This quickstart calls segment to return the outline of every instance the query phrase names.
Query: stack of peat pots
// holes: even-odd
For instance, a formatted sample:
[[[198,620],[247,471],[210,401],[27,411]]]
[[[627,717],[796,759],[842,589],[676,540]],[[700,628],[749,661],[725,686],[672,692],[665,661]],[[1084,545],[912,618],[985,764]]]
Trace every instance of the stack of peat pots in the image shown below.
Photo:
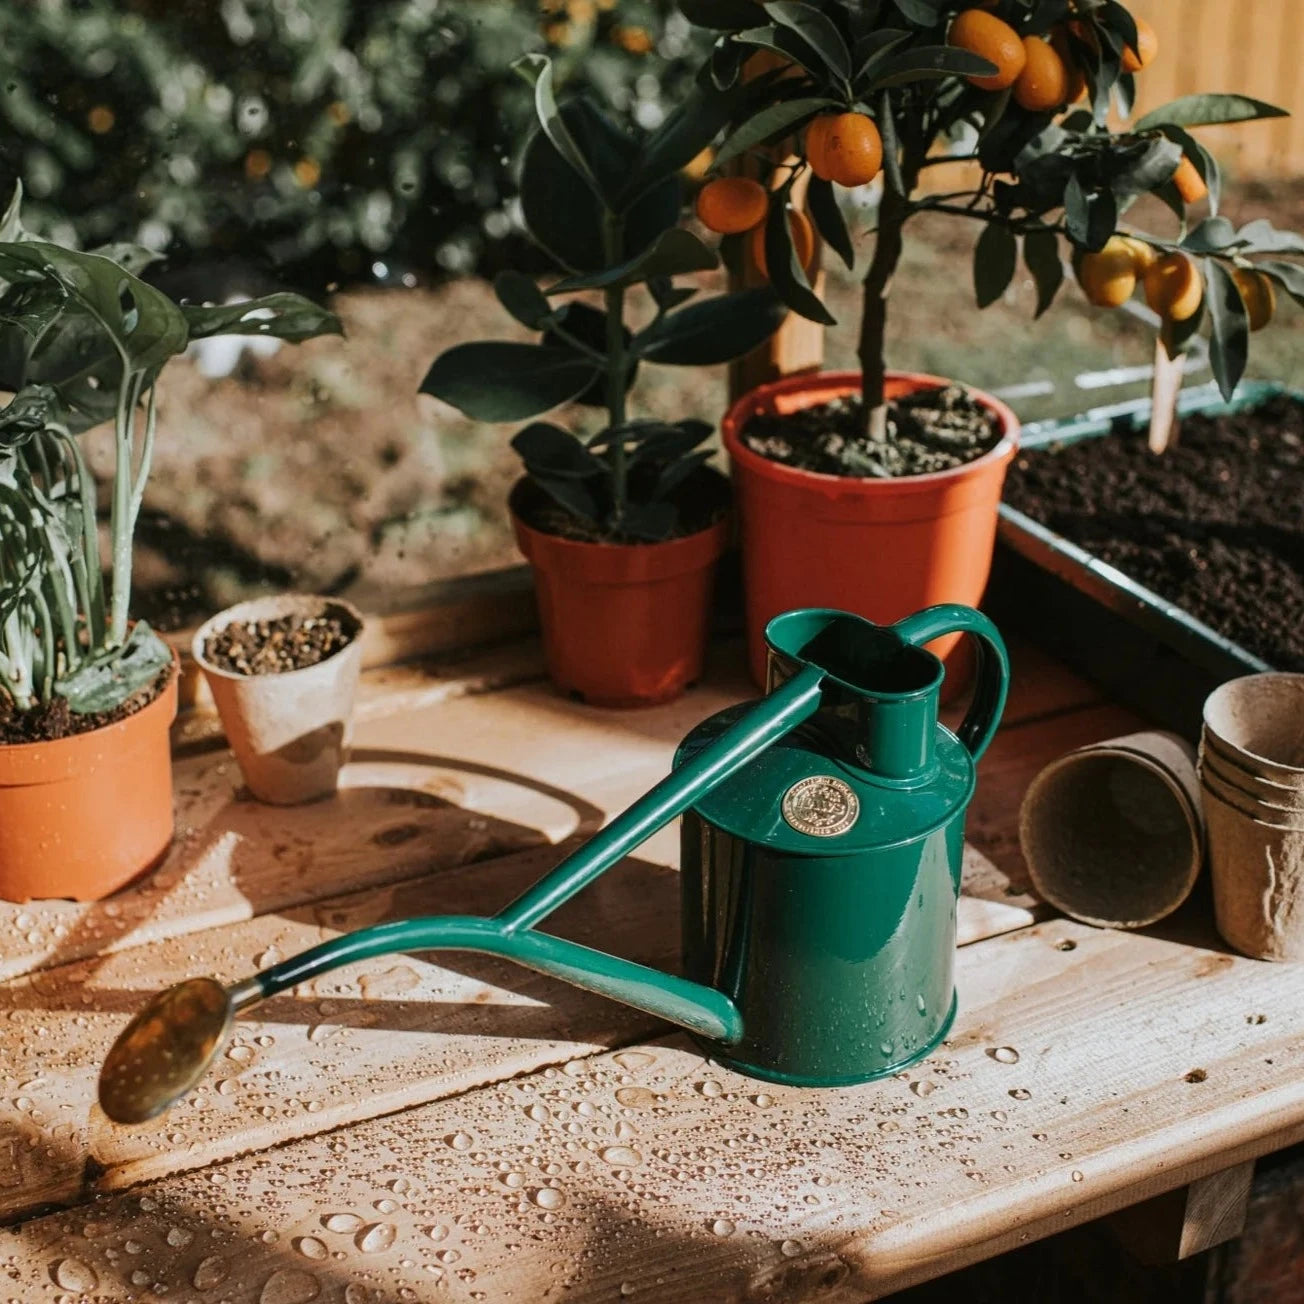
[[[1271,960],[1304,960],[1304,674],[1266,673],[1235,679],[1219,687],[1206,701],[1199,763],[1218,929],[1226,941],[1244,954]]]

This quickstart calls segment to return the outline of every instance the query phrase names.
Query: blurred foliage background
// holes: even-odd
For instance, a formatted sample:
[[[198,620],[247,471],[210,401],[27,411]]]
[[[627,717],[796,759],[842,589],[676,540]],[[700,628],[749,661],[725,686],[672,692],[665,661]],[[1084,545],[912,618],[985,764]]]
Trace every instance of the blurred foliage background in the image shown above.
[[[26,0],[0,6],[0,46],[6,66],[0,100],[0,184],[20,177],[29,196],[24,218],[38,232],[88,245],[127,238],[167,254],[173,262],[221,264],[229,276],[258,266],[308,290],[360,283],[415,283],[451,273],[490,271],[519,252],[512,169],[532,120],[528,89],[509,67],[528,48],[552,53],[565,85],[586,89],[620,116],[653,128],[685,89],[702,42],[670,0],[311,0]]]

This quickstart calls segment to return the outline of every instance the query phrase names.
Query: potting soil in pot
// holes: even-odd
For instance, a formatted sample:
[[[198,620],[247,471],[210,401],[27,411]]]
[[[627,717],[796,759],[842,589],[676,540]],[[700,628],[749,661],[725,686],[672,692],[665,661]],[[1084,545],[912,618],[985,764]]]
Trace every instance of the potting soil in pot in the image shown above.
[[[0,745],[48,742],[92,731],[113,724],[142,710],[159,696],[166,687],[173,668],[169,666],[153,682],[138,690],[125,701],[108,711],[87,713],[74,713],[65,698],[55,697],[49,702],[24,711],[14,711],[5,698],[0,698]]]
[[[347,646],[358,634],[356,622],[343,608],[330,608],[323,615],[308,617],[295,613],[273,619],[232,622],[213,633],[204,644],[204,656],[215,667],[232,673],[250,675],[273,674],[305,669],[329,658]]]
[[[886,436],[876,440],[861,430],[862,403],[859,395],[851,395],[789,413],[761,413],[752,417],[740,435],[744,445],[766,459],[817,473],[863,478],[896,477],[948,470],[975,460],[999,444],[1002,433],[997,419],[962,387],[955,385],[916,392],[889,400]]]
[[[1023,450],[1009,471],[1004,497],[1011,505],[1087,550],[1280,670],[1304,671],[1304,404],[1282,395],[1250,411],[1224,416],[1189,416],[1182,421],[1179,444],[1160,456],[1149,452],[1144,431],[1088,439],[1058,448]]]

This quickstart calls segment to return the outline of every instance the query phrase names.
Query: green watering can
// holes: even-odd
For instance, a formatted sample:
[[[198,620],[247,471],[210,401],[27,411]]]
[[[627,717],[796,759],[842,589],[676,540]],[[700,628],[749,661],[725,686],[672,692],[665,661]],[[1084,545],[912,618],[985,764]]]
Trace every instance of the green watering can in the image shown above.
[[[834,610],[797,610],[777,616],[765,630],[770,651],[768,696],[712,715],[681,743],[672,773],[495,917],[435,916],[384,923],[332,939],[228,987],[210,978],[191,979],[157,996],[133,1019],[108,1054],[100,1079],[100,1102],[109,1118],[130,1124],[156,1116],[197,1083],[221,1047],[238,1012],[339,966],[392,952],[443,949],[495,954],[666,1019],[689,1030],[711,1057],[752,1077],[805,1086],[841,1086],[887,1076],[928,1054],[945,1037],[955,1013],[953,966],[965,812],[975,786],[975,766],[999,723],[1008,687],[1008,660],[1000,634],[986,617],[965,606],[940,604],[886,627]],[[681,813],[683,978],[537,931],[535,925]],[[973,702],[956,735],[937,723],[943,666],[921,645],[954,631],[976,635],[980,649]]]

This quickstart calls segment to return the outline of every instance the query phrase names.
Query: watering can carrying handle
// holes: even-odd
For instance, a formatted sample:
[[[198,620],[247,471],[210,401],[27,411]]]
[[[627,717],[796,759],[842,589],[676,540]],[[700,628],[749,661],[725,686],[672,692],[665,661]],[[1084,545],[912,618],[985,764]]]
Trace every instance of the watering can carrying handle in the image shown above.
[[[976,760],[981,757],[992,740],[1004,709],[1009,685],[1009,666],[1007,650],[999,632],[989,618],[972,608],[958,604],[940,604],[916,613],[896,623],[893,628],[903,640],[918,646],[950,633],[966,633],[974,636],[978,652],[975,689],[969,710],[957,732],[958,738]]]

